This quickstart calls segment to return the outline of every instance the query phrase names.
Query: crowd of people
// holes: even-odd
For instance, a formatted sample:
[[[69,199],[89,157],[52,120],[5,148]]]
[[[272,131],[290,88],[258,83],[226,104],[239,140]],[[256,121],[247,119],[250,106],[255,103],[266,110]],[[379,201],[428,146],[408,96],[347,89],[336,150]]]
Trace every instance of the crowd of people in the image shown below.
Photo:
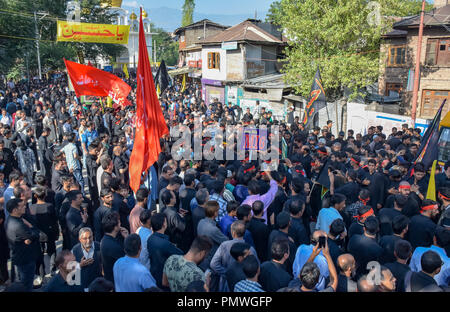
[[[133,149],[136,81],[129,80],[132,90],[129,97],[133,105],[120,109],[106,107],[98,101],[87,105],[69,91],[66,80],[58,80],[15,83],[10,81],[0,88],[0,279],[6,291],[91,292],[389,292],[448,292],[450,277],[450,161],[436,176],[437,202],[426,198],[431,169],[415,161],[421,142],[420,130],[403,125],[401,129],[368,128],[366,133],[344,132],[332,133],[332,123],[306,131],[292,107],[283,120],[276,120],[269,108],[258,104],[249,108],[216,101],[208,105],[202,100],[201,85],[176,83],[163,93],[160,103],[169,128],[181,124],[194,130],[194,118],[201,118],[204,127],[276,125],[280,130],[280,141],[287,142],[284,148],[271,146],[273,133],[269,133],[268,149],[280,154],[278,168],[270,168],[255,158],[219,160],[174,160],[171,150],[175,140],[167,136],[161,139],[162,152],[157,162],[143,174],[139,190],[135,193],[129,188],[129,159]],[[329,191],[317,183],[324,165],[328,167]]]

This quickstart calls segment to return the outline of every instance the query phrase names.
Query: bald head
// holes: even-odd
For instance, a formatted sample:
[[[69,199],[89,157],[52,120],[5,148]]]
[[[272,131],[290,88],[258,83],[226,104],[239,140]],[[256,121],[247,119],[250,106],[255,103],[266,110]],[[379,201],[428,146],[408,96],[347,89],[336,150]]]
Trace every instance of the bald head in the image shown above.
[[[337,259],[338,265],[342,273],[343,272],[344,273],[351,272],[355,264],[355,260],[352,254],[346,253],[348,254],[343,254],[338,257]]]
[[[357,288],[358,292],[374,292],[378,289],[377,288],[374,284],[374,283],[369,282],[369,281],[366,274],[358,280],[357,284]]]

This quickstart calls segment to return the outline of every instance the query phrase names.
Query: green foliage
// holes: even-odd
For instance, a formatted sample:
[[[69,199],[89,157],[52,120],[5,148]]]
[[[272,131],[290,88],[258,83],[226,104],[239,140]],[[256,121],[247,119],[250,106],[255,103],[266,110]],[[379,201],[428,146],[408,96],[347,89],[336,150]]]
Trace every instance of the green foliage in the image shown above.
[[[168,33],[161,28],[155,28],[152,24],[152,30],[158,35],[154,35],[152,39],[156,41],[156,62],[160,62],[163,60],[165,61],[167,66],[176,66],[178,59],[178,43],[172,40],[169,33]]]
[[[352,92],[351,98],[356,97],[360,89],[377,81],[379,74],[379,64],[381,35],[391,29],[393,20],[387,16],[403,16],[412,15],[421,11],[421,0],[379,0],[381,7],[380,23],[373,23],[375,15],[372,7],[368,6],[369,0],[348,0],[344,1],[328,0],[282,0],[272,5],[269,18],[284,29],[286,35],[289,39],[289,45],[286,51],[287,61],[283,70],[286,74],[288,82],[297,85],[296,91],[305,96],[309,94],[312,80],[318,65],[320,68],[323,82],[329,100],[333,100],[342,96],[343,87],[349,88]]]
[[[195,1],[193,0],[185,0],[183,7],[182,18],[182,27],[189,26],[187,25],[193,24],[193,15],[195,7]]]
[[[279,15],[281,11],[281,2],[279,1],[273,1],[270,6],[269,11],[266,17],[266,21],[272,23],[276,24],[275,23],[280,20],[280,16]]]
[[[64,69],[63,58],[76,60],[77,51],[82,51],[85,58],[93,58],[98,57],[113,58],[119,56],[125,49],[122,45],[69,42],[56,42],[57,26],[55,18],[66,20],[66,0],[0,0],[0,9],[21,13],[26,16],[14,14],[0,14],[0,34],[35,39],[34,11],[49,13],[42,20],[38,14],[38,30],[40,34],[40,50],[42,70],[44,74],[50,70]],[[15,64],[24,64],[28,58],[30,73],[34,76],[37,72],[37,53],[34,40],[25,40],[0,37],[0,73],[8,73]],[[81,0],[81,22],[111,24],[115,16],[100,6],[100,0]]]

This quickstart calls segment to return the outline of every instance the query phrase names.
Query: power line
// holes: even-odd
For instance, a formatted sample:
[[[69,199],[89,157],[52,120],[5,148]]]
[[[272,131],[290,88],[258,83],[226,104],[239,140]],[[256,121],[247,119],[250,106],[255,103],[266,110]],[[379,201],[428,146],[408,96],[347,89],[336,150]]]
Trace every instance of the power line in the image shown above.
[[[7,10],[2,9],[1,11],[0,9],[0,14],[11,14],[20,16],[25,17],[33,18],[34,20],[34,15],[30,13],[31,14],[19,12]],[[54,17],[48,16],[44,16],[43,19],[49,19],[47,20],[57,21],[63,19],[63,18]]]

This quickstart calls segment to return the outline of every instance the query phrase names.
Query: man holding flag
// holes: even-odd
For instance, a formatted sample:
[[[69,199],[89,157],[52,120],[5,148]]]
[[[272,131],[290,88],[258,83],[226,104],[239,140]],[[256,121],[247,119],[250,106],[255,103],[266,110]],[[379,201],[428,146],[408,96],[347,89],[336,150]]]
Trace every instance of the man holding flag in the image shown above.
[[[141,8],[139,32],[139,61],[137,71],[137,86],[136,103],[137,107],[136,116],[136,130],[133,150],[131,154],[129,167],[130,175],[130,187],[136,193],[141,184],[142,173],[147,171],[157,160],[160,153],[161,153],[160,138],[169,133],[160,105],[157,95],[150,65],[142,19],[142,8]]]

